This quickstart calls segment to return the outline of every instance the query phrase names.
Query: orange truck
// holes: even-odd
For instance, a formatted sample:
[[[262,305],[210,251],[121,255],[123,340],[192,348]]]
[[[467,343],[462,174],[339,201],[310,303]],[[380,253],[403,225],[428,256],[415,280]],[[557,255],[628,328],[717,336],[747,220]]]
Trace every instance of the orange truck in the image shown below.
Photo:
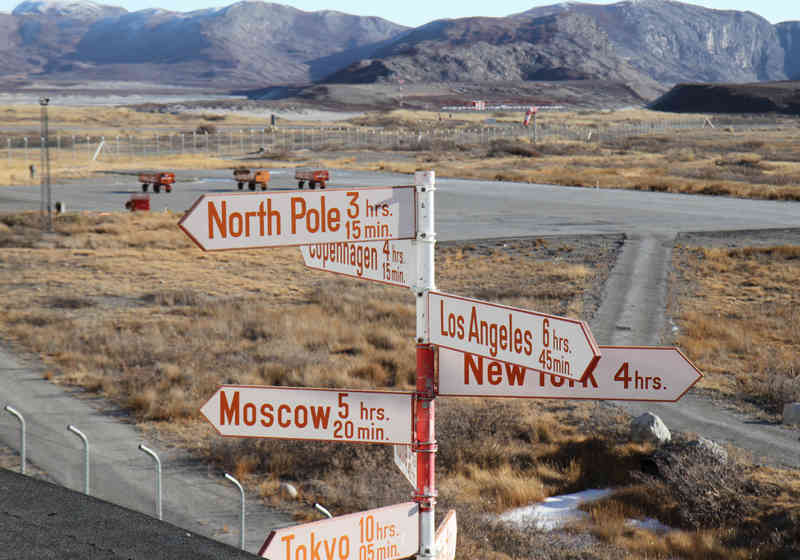
[[[172,191],[172,186],[175,181],[175,175],[171,172],[158,172],[154,173],[139,173],[139,180],[142,186],[142,191],[147,193],[148,186],[152,184],[153,192],[159,193],[162,187],[168,193]]]
[[[242,190],[245,184],[247,184],[250,191],[255,191],[256,187],[260,187],[262,191],[267,190],[270,178],[270,173],[266,170],[258,170],[252,171],[247,168],[236,168],[233,172],[234,179],[237,183],[238,190]]]
[[[326,184],[329,180],[329,172],[325,170],[296,169],[295,174],[295,178],[298,182],[298,186],[301,190],[307,181],[310,189],[314,189],[318,184],[322,190],[326,187]]]

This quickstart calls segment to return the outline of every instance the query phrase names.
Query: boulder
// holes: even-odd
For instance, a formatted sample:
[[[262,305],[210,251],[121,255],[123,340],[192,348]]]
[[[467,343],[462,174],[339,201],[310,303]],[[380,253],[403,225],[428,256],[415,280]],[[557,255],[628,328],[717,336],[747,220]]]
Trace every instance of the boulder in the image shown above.
[[[783,414],[783,424],[800,424],[800,403],[789,403],[784,405]]]
[[[280,486],[281,492],[286,496],[292,499],[296,499],[298,495],[298,491],[292,484],[284,482]]]
[[[727,463],[728,459],[728,453],[722,446],[711,440],[699,436],[699,439],[689,442],[688,446],[696,449],[721,464]]]
[[[656,415],[650,412],[646,412],[633,420],[631,424],[631,439],[636,442],[652,442],[661,445],[668,443],[671,439],[670,431],[660,418]]]

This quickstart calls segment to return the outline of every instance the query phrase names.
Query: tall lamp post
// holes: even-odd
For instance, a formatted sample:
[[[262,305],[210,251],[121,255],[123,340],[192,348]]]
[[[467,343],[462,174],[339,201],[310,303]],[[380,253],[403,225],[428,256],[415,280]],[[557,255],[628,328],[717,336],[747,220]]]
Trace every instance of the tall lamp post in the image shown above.
[[[51,195],[50,172],[49,143],[49,133],[47,107],[50,99],[46,97],[42,97],[38,100],[41,107],[41,128],[40,151],[41,199],[41,203],[40,208],[42,215],[43,222],[45,222],[44,215],[45,206],[47,211],[46,228],[48,232],[52,232],[52,212]]]

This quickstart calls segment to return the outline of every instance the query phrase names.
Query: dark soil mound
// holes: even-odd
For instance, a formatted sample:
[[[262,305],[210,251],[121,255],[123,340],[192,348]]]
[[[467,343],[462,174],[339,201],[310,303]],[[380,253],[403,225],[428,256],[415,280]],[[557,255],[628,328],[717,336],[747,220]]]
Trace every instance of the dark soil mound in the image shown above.
[[[650,105],[650,109],[671,112],[696,113],[776,113],[800,115],[800,81],[783,81],[777,82],[746,84],[679,84]]]

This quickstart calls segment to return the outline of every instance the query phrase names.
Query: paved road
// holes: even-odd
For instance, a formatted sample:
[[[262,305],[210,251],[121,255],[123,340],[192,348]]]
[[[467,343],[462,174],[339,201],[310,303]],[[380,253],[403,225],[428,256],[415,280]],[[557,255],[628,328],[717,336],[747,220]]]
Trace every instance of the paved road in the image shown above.
[[[438,238],[442,240],[533,235],[567,235],[623,232],[649,234],[674,233],[680,231],[712,231],[800,226],[800,204],[772,201],[761,201],[705,196],[690,196],[605,189],[571,188],[552,186],[439,178],[437,182],[436,209]],[[114,174],[84,182],[53,186],[53,200],[64,201],[68,210],[120,211],[131,192],[141,192],[134,176]],[[177,183],[172,193],[151,194],[151,209],[181,211],[188,209],[201,194],[211,192],[232,192],[236,189],[229,170],[196,170],[176,172]],[[332,170],[333,186],[380,186],[409,184],[414,181],[411,175]],[[0,211],[39,208],[39,187],[0,187]],[[293,169],[277,169],[273,171],[271,184],[294,188]]]
[[[606,288],[606,297],[592,325],[598,342],[609,344],[655,344],[663,331],[667,283],[672,245],[676,232],[800,227],[800,204],[710,197],[447,179],[439,179],[436,201],[437,231],[440,240],[539,235],[625,233],[629,237]],[[135,428],[41,380],[35,362],[26,365],[8,352],[0,352],[0,394],[22,409],[31,422],[30,457],[62,483],[80,489],[80,442],[64,429],[69,422],[85,430],[95,445],[93,485],[111,500],[144,511],[151,511],[152,469],[148,458],[135,449],[142,438]],[[236,490],[217,480],[220,473],[194,472],[176,455],[165,464],[166,519],[230,543],[237,543]],[[756,453],[780,462],[800,466],[796,431],[748,423],[746,419],[718,410],[697,399],[686,398],[676,405],[654,407],[670,426],[751,447]],[[84,182],[53,186],[53,200],[62,200],[69,210],[121,210],[129,194],[140,190],[134,177],[115,174]],[[180,172],[174,193],[151,195],[153,209],[185,210],[204,192],[232,192],[229,170]],[[334,186],[377,186],[409,184],[411,176],[333,170]],[[39,209],[38,187],[0,187],[0,211]],[[249,513],[248,550],[255,550],[269,528],[287,521],[254,507]],[[17,448],[16,424],[8,414],[0,414],[0,441]],[[274,170],[272,184],[292,187],[291,170]],[[624,405],[633,413],[640,411],[641,405]],[[224,525],[233,529],[228,535],[220,532]]]
[[[154,514],[154,461],[137,448],[140,442],[157,452],[162,462],[163,520],[233,546],[239,547],[240,494],[238,490],[219,473],[199,465],[178,449],[163,449],[146,439],[134,425],[125,421],[126,415],[103,408],[104,403],[78,396],[45,380],[42,374],[44,369],[37,360],[20,358],[4,347],[0,347],[0,407],[10,404],[22,413],[26,421],[28,460],[45,471],[53,481],[77,491],[84,491],[84,447],[78,436],[66,430],[70,423],[86,434],[90,447],[90,492],[92,496],[145,513]],[[271,528],[293,524],[289,517],[264,509],[251,495],[246,508],[246,551],[257,552]],[[13,449],[19,449],[19,424],[10,414],[0,411],[0,441]]]

